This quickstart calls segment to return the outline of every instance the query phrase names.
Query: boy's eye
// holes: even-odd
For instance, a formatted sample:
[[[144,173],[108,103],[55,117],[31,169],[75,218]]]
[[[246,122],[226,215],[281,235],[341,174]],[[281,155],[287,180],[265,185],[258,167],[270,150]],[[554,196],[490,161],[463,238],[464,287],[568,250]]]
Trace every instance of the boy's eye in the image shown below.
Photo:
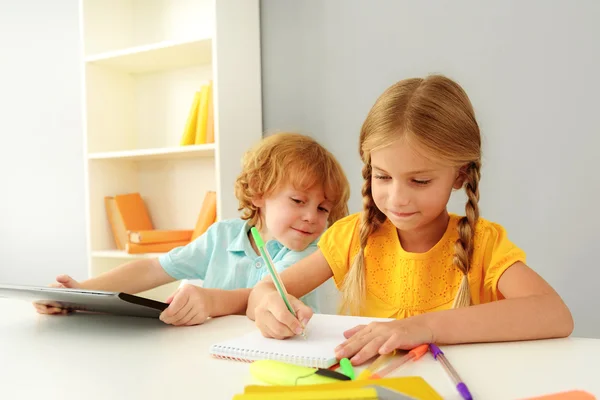
[[[418,185],[426,185],[430,183],[432,181],[430,180],[423,180],[413,179],[412,182]]]
[[[289,198],[295,203],[298,204],[302,204],[303,202],[304,201],[297,199],[293,198]]]
[[[323,207],[319,207],[319,210],[325,212],[325,213],[329,213],[329,210]]]

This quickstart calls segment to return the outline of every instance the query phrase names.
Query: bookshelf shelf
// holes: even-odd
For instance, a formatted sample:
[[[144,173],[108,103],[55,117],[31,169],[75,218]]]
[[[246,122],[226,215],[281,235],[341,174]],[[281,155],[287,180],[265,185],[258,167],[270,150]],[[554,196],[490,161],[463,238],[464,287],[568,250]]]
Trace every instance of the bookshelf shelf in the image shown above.
[[[174,147],[162,148],[107,152],[90,153],[87,159],[94,160],[123,160],[142,161],[171,160],[201,157],[214,157],[215,149],[215,144],[205,144],[203,145],[195,145]]]
[[[238,217],[238,204],[233,188],[243,154],[262,137],[262,121],[259,0],[79,0],[82,38],[82,115],[85,151],[86,217],[89,276],[94,277],[132,260],[158,257],[158,253],[132,254],[117,250],[105,207],[105,197],[137,192],[142,196],[155,229],[194,229],[207,191],[216,191],[217,220]],[[212,82],[213,143],[179,146],[195,95],[206,82]],[[163,301],[177,285],[173,284],[145,293],[148,297]]]
[[[108,52],[86,57],[85,62],[114,69],[128,73],[145,73],[187,67],[200,64],[210,64],[212,59],[212,42],[211,38],[198,38],[198,39],[171,41],[166,41]]]

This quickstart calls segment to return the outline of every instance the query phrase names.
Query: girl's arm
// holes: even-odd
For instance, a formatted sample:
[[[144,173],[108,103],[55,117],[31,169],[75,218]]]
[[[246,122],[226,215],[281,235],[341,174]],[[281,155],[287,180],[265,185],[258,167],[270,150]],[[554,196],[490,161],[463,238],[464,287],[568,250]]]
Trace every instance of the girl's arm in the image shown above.
[[[261,327],[263,322],[272,329],[282,328],[278,324],[291,325],[297,326],[298,322],[287,309],[279,296],[271,279],[268,277],[254,287],[248,300],[247,315],[250,319],[256,320],[257,326]],[[288,293],[294,297],[301,297],[313,290],[333,276],[332,272],[320,249],[290,267],[280,274],[281,279]],[[292,301],[301,308],[308,308],[293,297]],[[310,316],[312,312],[306,310]]]
[[[424,343],[455,344],[464,343],[513,341],[565,337],[571,334],[573,327],[573,321],[570,311],[557,293],[541,277],[522,262],[517,262],[505,271],[499,280],[498,287],[505,299],[489,303],[462,308],[428,313],[405,319],[386,323],[374,323],[367,326],[356,327],[346,332],[345,337],[350,338],[336,349],[337,358],[354,356],[351,361],[357,365],[367,360],[377,353],[384,354],[397,349],[410,349]]]
[[[431,328],[436,343],[446,343],[490,342],[565,337],[572,333],[574,325],[570,311],[555,290],[534,271],[521,262],[517,262],[505,271],[498,282],[498,289],[505,298],[505,300],[464,308],[432,313],[427,316],[427,323]]]

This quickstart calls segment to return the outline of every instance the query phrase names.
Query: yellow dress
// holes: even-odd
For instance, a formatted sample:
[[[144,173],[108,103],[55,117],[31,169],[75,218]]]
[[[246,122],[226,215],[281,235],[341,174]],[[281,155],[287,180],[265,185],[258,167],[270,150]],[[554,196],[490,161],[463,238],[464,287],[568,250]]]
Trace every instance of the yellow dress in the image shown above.
[[[393,318],[404,318],[432,311],[447,309],[451,307],[463,275],[461,271],[453,265],[454,244],[458,238],[457,223],[461,217],[452,213],[446,230],[438,243],[425,253],[413,253],[403,250],[395,227],[388,219],[369,237],[365,251],[366,283],[366,298],[360,312],[362,316]],[[503,298],[498,289],[498,282],[504,271],[518,261],[525,262],[525,253],[507,238],[506,232],[502,226],[481,218],[477,222],[474,237],[474,253],[469,275],[472,303],[477,304],[486,303]],[[325,232],[319,241],[319,247],[329,264],[336,284],[339,289],[360,247],[359,237],[361,214],[356,213],[338,221]]]

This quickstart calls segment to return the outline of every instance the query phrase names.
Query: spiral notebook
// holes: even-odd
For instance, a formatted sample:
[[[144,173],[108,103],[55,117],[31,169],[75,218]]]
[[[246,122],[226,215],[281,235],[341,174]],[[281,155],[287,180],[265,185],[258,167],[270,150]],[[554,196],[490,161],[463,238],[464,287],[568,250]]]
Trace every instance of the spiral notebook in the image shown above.
[[[280,361],[303,366],[318,368],[328,368],[337,363],[334,349],[345,340],[342,332],[361,324],[367,324],[374,321],[388,321],[393,319],[357,317],[319,314],[315,314],[309,322],[306,328],[306,340],[301,336],[297,336],[284,340],[264,338],[258,329],[239,337],[212,345],[209,351],[212,356],[246,362],[252,362],[257,360],[268,359]]]

